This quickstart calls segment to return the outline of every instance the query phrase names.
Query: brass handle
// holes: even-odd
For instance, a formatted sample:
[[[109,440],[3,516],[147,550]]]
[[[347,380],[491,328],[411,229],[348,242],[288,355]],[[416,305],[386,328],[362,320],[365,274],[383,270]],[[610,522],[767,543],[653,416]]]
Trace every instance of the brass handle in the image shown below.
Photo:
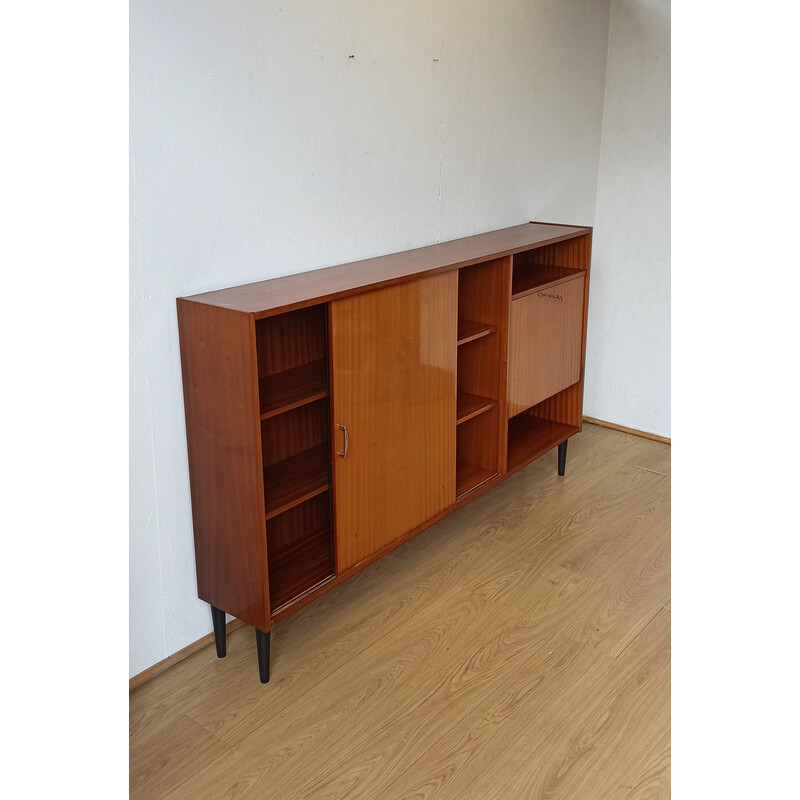
[[[343,458],[343,459],[347,457],[349,442],[348,432],[346,426],[342,425],[338,425],[339,430],[343,431],[344,435],[344,451],[342,452],[337,451],[337,455]]]
[[[559,294],[554,294],[542,292],[539,292],[538,295],[541,298],[549,298],[554,299],[559,301],[563,301],[563,296]]]

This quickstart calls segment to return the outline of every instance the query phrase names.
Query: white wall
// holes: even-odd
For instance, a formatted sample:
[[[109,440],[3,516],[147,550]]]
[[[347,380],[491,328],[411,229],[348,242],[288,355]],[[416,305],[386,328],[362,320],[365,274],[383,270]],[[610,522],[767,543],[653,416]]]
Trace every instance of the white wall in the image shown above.
[[[612,0],[611,9],[603,126],[592,263],[584,409],[585,415],[664,436],[671,436],[670,413],[670,0]]]
[[[593,225],[606,67],[609,2],[594,0],[197,0],[138,0],[130,6],[131,167],[130,408],[130,675],[135,675],[211,631],[209,607],[197,600],[175,305],[176,297],[424,245],[535,219]]]

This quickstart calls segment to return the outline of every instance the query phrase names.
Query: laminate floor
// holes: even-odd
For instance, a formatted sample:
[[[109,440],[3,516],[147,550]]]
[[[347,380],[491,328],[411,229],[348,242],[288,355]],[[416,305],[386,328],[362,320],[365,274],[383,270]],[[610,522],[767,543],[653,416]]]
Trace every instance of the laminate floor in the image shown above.
[[[271,683],[259,684],[253,630],[244,626],[228,636],[228,657],[217,660],[213,644],[170,668],[130,693],[130,795],[133,800],[318,800],[338,798],[370,800],[507,800],[550,798],[577,800],[653,800],[670,796],[670,446],[587,423],[569,443],[566,477],[557,478],[554,450],[305,608],[272,630]]]

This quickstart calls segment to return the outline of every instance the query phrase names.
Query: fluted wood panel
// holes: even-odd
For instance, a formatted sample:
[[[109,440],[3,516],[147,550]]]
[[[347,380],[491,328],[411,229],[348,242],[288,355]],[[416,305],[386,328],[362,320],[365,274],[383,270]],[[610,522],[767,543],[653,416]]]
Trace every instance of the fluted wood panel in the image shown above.
[[[457,341],[457,273],[453,272],[334,302],[330,305],[334,450],[344,452],[344,436],[337,426],[344,425],[348,432],[348,457],[334,457],[334,505],[337,572],[341,573],[444,510],[455,502],[456,355]]]

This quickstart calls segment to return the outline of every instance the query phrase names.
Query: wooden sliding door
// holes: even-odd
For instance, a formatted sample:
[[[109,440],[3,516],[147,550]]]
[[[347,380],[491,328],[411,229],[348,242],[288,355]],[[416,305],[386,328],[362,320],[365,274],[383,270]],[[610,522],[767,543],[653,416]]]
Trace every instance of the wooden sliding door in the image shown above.
[[[452,272],[385,288],[330,303],[334,500],[337,570],[340,574],[451,506],[455,499],[455,442],[457,335],[457,272]]]

